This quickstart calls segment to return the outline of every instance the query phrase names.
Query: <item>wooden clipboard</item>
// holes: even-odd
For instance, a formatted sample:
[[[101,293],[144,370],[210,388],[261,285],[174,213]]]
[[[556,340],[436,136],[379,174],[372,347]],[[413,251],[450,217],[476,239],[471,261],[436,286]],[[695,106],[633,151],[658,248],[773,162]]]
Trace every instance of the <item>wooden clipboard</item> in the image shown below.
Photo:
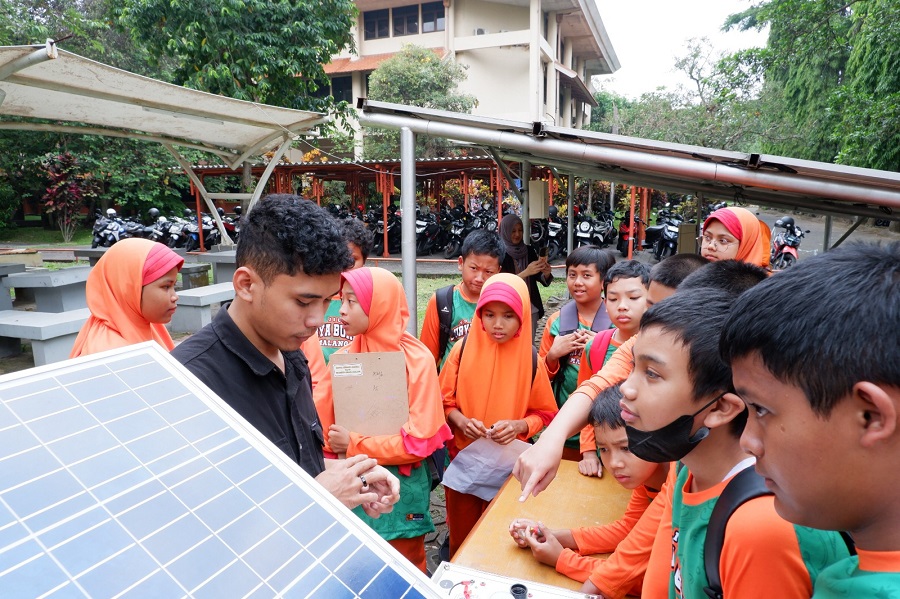
[[[405,357],[403,352],[375,352],[371,353],[336,353],[331,356],[329,366],[331,370],[334,405],[335,423],[345,427],[350,431],[368,436],[398,434],[402,426],[409,418],[409,406]]]

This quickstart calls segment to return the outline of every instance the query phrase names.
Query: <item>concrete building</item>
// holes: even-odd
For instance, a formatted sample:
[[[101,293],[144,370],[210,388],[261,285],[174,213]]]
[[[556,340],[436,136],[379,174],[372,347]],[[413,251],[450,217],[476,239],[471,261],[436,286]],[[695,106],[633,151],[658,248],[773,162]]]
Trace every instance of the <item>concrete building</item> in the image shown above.
[[[540,121],[557,126],[582,128],[590,121],[590,107],[595,105],[590,80],[592,76],[615,72],[620,65],[602,22],[596,0],[444,0],[414,3],[409,0],[356,0],[359,14],[353,33],[358,54],[342,53],[325,66],[336,99],[352,102],[357,97],[367,97],[367,77],[382,62],[409,44],[432,48],[441,56],[467,66],[467,79],[460,91],[474,95],[479,104],[472,114],[521,121]]]

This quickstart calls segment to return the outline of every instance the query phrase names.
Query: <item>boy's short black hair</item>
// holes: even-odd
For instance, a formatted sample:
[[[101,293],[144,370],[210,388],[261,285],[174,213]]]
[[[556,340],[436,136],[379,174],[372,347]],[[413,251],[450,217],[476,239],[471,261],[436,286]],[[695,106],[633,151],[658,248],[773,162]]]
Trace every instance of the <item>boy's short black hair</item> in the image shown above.
[[[722,357],[719,350],[719,337],[735,298],[728,292],[720,289],[699,288],[677,293],[654,305],[645,312],[641,320],[641,332],[650,327],[660,327],[664,333],[673,334],[689,353],[688,370],[693,387],[694,400],[698,402],[717,394],[732,390],[732,379],[730,366]],[[746,409],[732,423],[731,431],[739,436],[746,422]]]
[[[340,221],[341,228],[346,242],[356,245],[360,250],[364,261],[367,260],[373,248],[374,242],[374,238],[372,230],[368,229],[363,222],[355,218],[345,218]]]
[[[609,269],[614,266],[616,262],[614,254],[609,250],[605,250],[593,245],[587,245],[576,248],[568,255],[565,262],[566,272],[571,267],[593,264],[601,277],[604,277]]]
[[[603,282],[603,287],[604,293],[606,293],[608,285],[620,279],[640,278],[642,285],[646,288],[649,284],[650,268],[645,264],[636,260],[626,260],[614,264],[606,273]]]
[[[697,254],[690,254],[686,253],[671,256],[653,266],[650,272],[650,282],[654,282],[672,289],[676,289],[685,278],[690,274],[708,263],[708,260]]]
[[[242,228],[236,252],[236,266],[250,266],[267,285],[279,274],[292,276],[301,271],[310,276],[341,273],[351,267],[353,263],[346,241],[338,224],[325,210],[314,203],[295,195],[285,194],[271,194],[262,198],[242,221]]]
[[[487,255],[498,259],[498,262],[502,262],[505,252],[502,242],[498,233],[490,231],[486,229],[476,229],[467,235],[463,242],[461,250],[461,255],[464,260],[471,255]]]
[[[612,430],[623,428],[625,423],[621,416],[621,412],[620,401],[623,397],[619,385],[613,385],[601,391],[592,402],[589,417],[589,423],[593,426],[606,426]]]
[[[763,268],[757,265],[737,260],[722,260],[709,263],[694,271],[686,277],[678,287],[678,291],[700,288],[714,288],[726,290],[733,295],[737,296],[769,277],[768,272]]]
[[[739,358],[758,354],[769,372],[780,381],[802,389],[813,411],[825,418],[860,380],[900,388],[900,241],[883,244],[852,243],[820,255],[804,259],[789,269],[775,274],[737,299],[721,333],[720,349],[725,360],[730,363]]]

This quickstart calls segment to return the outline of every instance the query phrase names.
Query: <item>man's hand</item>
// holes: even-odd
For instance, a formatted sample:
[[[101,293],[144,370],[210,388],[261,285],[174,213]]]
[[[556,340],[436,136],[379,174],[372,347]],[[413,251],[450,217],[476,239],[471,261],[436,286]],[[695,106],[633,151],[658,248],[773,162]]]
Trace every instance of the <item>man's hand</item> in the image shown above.
[[[585,452],[578,466],[579,473],[585,476],[591,476],[602,477],[602,465],[595,452]]]
[[[545,440],[546,430],[535,444],[527,449],[518,457],[512,473],[521,484],[522,492],[519,501],[523,503],[530,494],[536,496],[548,486],[555,476],[562,458],[562,444],[549,443]]]
[[[362,505],[367,514],[373,517],[390,512],[393,506],[399,499],[399,480],[385,469],[377,465],[377,461],[364,455],[357,455],[345,460],[326,460],[326,470],[316,477],[316,481],[348,508],[352,508]]]
[[[329,426],[328,437],[328,444],[333,452],[339,454],[346,454],[349,444],[350,438],[348,429],[342,426],[335,424]]]
[[[494,423],[487,431],[487,437],[492,440],[501,445],[505,445],[511,443],[517,436],[528,433],[527,421],[523,420],[501,420]]]

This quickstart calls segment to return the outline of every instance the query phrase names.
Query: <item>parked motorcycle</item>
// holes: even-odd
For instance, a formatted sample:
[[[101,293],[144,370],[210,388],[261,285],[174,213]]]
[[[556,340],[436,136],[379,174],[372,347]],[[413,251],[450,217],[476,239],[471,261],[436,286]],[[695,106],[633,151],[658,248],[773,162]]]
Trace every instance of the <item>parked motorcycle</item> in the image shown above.
[[[664,209],[659,211],[657,218],[657,227],[659,227],[659,234],[653,245],[655,258],[659,261],[669,256],[674,255],[677,251],[679,228],[683,221],[677,214]]]
[[[809,230],[804,231],[796,225],[794,219],[788,215],[776,221],[772,230],[772,244],[770,254],[770,262],[773,269],[782,270],[792,266],[799,258],[799,247],[802,239]],[[784,229],[776,233],[775,228]]]
[[[388,220],[386,226],[383,218],[379,217],[375,223],[374,230],[373,256],[378,256],[383,255],[384,245],[384,236],[385,226],[387,227],[388,237],[388,253],[396,253],[400,252],[402,239],[400,218],[397,213],[397,207],[393,205],[388,207]]]
[[[451,222],[451,217],[449,211],[444,207],[438,215],[428,212],[417,217],[416,223],[417,245],[417,255],[429,255],[435,252],[441,251],[445,248],[449,234],[449,230]]]

